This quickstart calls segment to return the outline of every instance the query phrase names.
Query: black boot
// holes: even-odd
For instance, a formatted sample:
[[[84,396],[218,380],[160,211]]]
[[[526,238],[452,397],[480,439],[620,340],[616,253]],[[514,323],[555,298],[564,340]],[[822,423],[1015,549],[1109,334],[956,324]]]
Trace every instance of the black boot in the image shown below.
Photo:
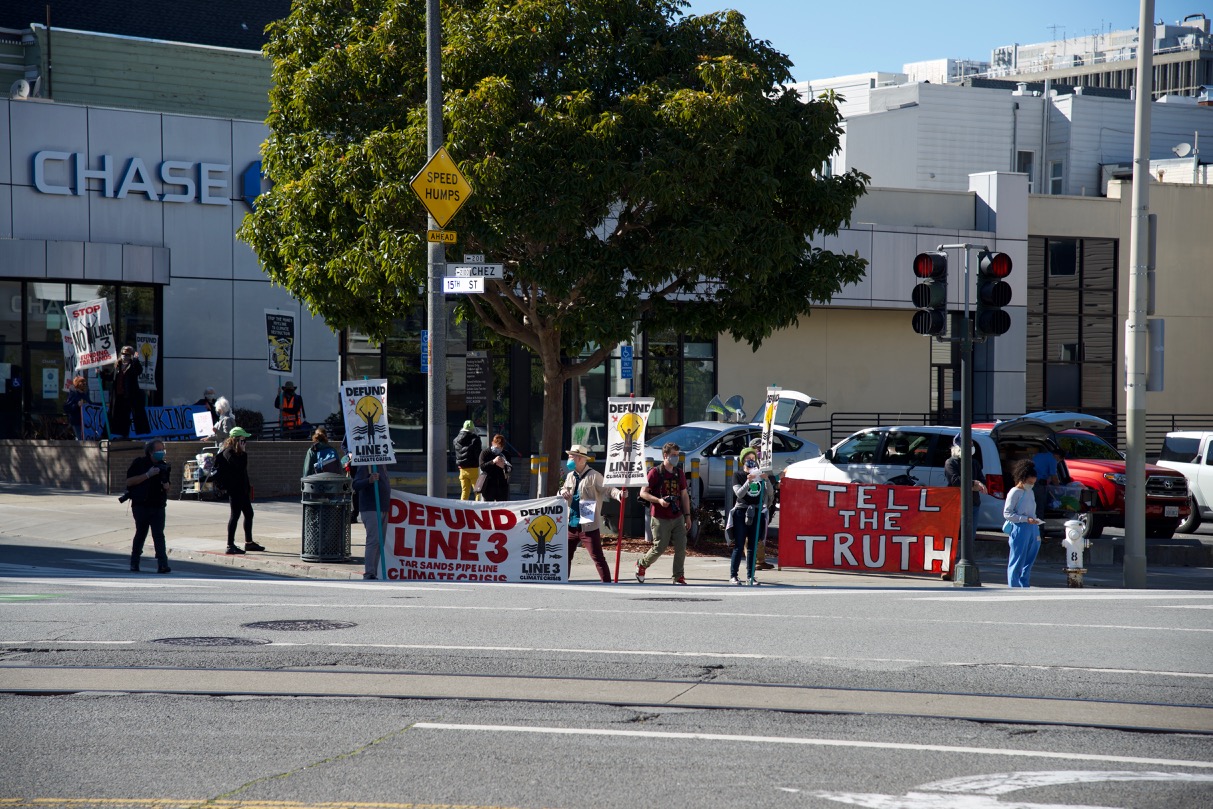
[[[140,572],[140,556],[136,555],[132,555],[130,559],[130,572]]]

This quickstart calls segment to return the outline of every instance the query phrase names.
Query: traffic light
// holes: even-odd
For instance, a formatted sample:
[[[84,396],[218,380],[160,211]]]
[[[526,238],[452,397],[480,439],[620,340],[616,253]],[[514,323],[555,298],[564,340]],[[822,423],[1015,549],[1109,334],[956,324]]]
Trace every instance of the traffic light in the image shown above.
[[[1009,330],[1011,323],[1010,314],[1001,308],[1008,304],[1012,297],[1012,289],[1004,279],[1009,275],[1012,269],[1012,262],[1008,254],[982,251],[978,258],[977,302],[974,326],[977,335],[996,336],[1004,334]]]
[[[922,335],[939,336],[946,331],[948,267],[947,254],[941,251],[919,253],[915,258],[913,268],[915,276],[919,279],[912,292],[912,302],[918,310],[913,315],[912,325],[915,332]]]

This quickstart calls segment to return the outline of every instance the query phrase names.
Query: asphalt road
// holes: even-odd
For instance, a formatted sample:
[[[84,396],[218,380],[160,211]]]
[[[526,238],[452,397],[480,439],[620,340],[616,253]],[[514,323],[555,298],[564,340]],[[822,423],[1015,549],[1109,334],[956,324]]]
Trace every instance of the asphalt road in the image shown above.
[[[267,576],[192,577],[186,569],[162,578],[71,574],[28,577],[9,567],[0,581],[0,807],[190,806],[290,808],[328,806],[625,807],[758,806],[987,807],[1035,806],[1206,807],[1213,801],[1213,591],[1005,590],[791,587],[386,584],[275,579]]]

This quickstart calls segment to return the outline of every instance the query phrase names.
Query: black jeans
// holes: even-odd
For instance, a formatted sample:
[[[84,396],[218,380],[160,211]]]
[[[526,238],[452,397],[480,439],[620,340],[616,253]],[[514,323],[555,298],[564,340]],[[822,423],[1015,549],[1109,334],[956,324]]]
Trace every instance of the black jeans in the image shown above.
[[[230,515],[227,530],[227,539],[228,545],[234,545],[236,529],[241,515],[245,516],[243,526],[246,544],[253,542],[252,527],[254,512],[250,501],[246,495],[242,496],[230,492],[229,497]]]
[[[164,531],[166,510],[164,506],[150,506],[136,503],[132,503],[132,510],[135,521],[136,528],[132,543],[131,562],[132,566],[138,566],[148,532],[152,534],[155,556],[160,566],[167,566],[167,557]]]

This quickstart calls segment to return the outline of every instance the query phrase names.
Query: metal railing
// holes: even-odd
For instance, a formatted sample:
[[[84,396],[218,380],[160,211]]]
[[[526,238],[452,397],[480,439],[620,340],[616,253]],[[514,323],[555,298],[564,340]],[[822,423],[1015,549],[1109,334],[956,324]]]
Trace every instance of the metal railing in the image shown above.
[[[826,440],[817,442],[825,449],[859,431],[874,427],[928,425],[959,426],[955,418],[941,419],[935,414],[927,412],[875,412],[840,412],[832,414],[828,421],[798,422],[792,428],[797,435],[808,433],[815,441],[818,434]],[[1146,413],[1146,458],[1153,459],[1158,458],[1166,433],[1184,430],[1213,430],[1213,413],[1190,414]],[[1115,417],[1114,427],[1092,431],[1107,440],[1119,449],[1123,449],[1125,441],[1126,418],[1123,413]],[[1010,419],[1023,414],[996,414],[989,417],[982,417],[979,422]]]

